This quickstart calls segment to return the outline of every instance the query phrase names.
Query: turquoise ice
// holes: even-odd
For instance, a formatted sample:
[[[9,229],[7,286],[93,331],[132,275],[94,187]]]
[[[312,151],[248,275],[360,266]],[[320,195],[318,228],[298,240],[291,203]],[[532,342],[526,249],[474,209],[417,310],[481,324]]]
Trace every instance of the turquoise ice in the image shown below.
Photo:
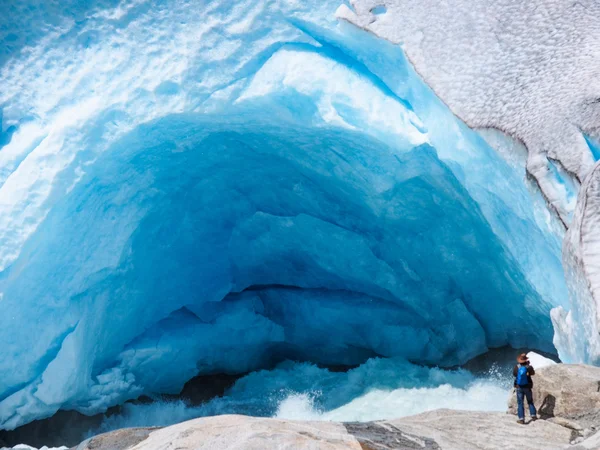
[[[101,8],[82,8],[77,1],[56,12],[43,5],[0,5],[3,51],[0,55],[0,105],[3,111],[0,157],[0,374],[0,427],[10,429],[66,408],[92,414],[143,394],[177,393],[188,379],[198,374],[243,373],[289,359],[332,365],[361,363],[373,356],[398,357],[417,363],[453,366],[495,347],[508,345],[554,352],[549,309],[568,304],[560,260],[561,233],[540,196],[525,180],[523,168],[506,161],[479,135],[461,123],[418,77],[399,48],[333,18],[339,1],[190,2],[167,0],[159,2],[105,2]]]

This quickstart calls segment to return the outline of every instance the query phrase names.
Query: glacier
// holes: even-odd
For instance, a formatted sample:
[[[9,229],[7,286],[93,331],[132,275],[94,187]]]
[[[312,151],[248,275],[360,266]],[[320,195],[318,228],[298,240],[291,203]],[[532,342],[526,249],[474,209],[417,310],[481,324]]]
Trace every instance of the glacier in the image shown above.
[[[376,356],[450,368],[498,346],[526,347],[554,353],[561,333],[571,306],[560,257],[565,217],[547,208],[548,194],[524,175],[531,159],[515,140],[493,130],[473,131],[432,90],[406,58],[403,48],[346,22],[350,6],[337,1],[110,1],[94,4],[67,1],[58,10],[53,3],[5,2],[0,5],[0,309],[0,346],[0,429],[12,429],[62,409],[94,414],[143,395],[177,394],[188,379],[200,374],[240,374],[269,367],[288,359],[324,365],[358,365]],[[563,180],[554,184],[574,202],[579,188],[559,164],[552,175]],[[391,7],[375,11],[380,19],[390,14]]]
[[[504,0],[472,4],[467,2],[451,3],[439,0],[352,0],[338,7],[337,16],[392,42],[401,44],[408,58],[433,89],[455,113],[471,127],[501,130],[526,146],[526,171],[540,189],[549,206],[559,217],[567,234],[564,244],[563,261],[571,295],[571,311],[559,306],[551,313],[556,332],[554,342],[563,361],[600,364],[600,313],[598,237],[597,183],[600,154],[598,149],[599,129],[600,67],[597,49],[600,42],[600,4],[592,0],[561,2]]]

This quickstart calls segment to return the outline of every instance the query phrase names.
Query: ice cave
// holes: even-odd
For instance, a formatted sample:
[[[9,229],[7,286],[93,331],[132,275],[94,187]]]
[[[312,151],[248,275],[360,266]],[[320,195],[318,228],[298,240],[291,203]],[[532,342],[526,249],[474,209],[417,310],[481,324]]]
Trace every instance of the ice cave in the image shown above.
[[[567,46],[551,66],[544,57],[547,49],[529,46],[524,36],[543,36],[567,6],[554,5],[540,21],[527,21],[537,1],[504,0],[450,8],[439,0],[416,1],[332,0],[120,0],[47,2],[6,0],[0,4],[0,429],[7,432],[67,410],[93,416],[120,405],[120,416],[103,419],[100,430],[131,424],[153,425],[221,412],[359,420],[411,413],[431,406],[414,399],[414,389],[444,390],[449,407],[484,390],[483,408],[505,402],[498,380],[478,377],[460,365],[502,347],[532,349],[568,362],[600,363],[599,311],[596,302],[600,295],[598,103],[600,80],[576,92],[577,76],[566,82],[555,74],[598,73],[599,59],[572,60]],[[136,399],[178,394],[194,376],[239,376],[225,395],[194,407],[176,402],[131,403]],[[524,56],[539,62],[533,83],[514,86],[509,67],[519,67]],[[393,391],[399,400],[374,416],[360,406],[382,390]],[[516,25],[495,42],[486,17],[500,17]],[[465,26],[486,48],[463,45]],[[574,41],[591,49],[599,40],[577,33]],[[560,22],[556,39],[572,31],[573,21]]]

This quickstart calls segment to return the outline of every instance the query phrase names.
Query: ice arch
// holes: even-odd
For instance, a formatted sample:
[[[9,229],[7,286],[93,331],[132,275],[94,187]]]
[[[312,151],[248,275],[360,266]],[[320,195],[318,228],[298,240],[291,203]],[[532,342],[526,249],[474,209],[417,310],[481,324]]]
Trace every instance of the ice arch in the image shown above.
[[[0,340],[5,356],[0,362],[0,426],[8,429],[64,408],[93,413],[144,393],[176,392],[187,379],[200,373],[241,372],[262,367],[279,358],[297,358],[331,364],[354,364],[372,355],[401,356],[417,362],[447,365],[459,363],[493,346],[522,345],[553,351],[549,308],[566,303],[559,256],[560,239],[540,197],[530,193],[521,168],[509,165],[479,137],[453,116],[405,62],[401,49],[355,29],[305,21],[324,9],[333,16],[336,4],[273,17],[264,4],[235,9],[249,21],[232,20],[229,2],[213,2],[208,10],[214,22],[174,1],[171,10],[154,11],[140,6],[100,13],[64,37],[67,49],[80,48],[82,38],[97,60],[95,73],[68,72],[66,86],[52,92],[50,105],[36,103],[41,88],[30,80],[31,95],[16,101],[17,62],[2,71],[9,94],[4,117],[19,115],[31,100],[37,115],[23,116],[0,153],[0,217],[2,317]],[[189,44],[189,31],[201,27],[203,47],[183,72],[180,46],[157,53],[147,41]],[[120,67],[119,78],[104,77],[102,62],[113,68],[123,53],[142,51],[148,66]],[[67,61],[78,69],[78,58]]]
[[[16,299],[13,319],[1,332],[5,344],[27,321],[49,325],[33,329],[5,349],[6,361],[20,360],[20,365],[5,376],[6,386],[32,384],[13,398],[89,411],[148,392],[177,392],[185,381],[199,373],[242,372],[262,367],[272,358],[291,357],[333,364],[355,364],[372,355],[403,356],[417,362],[456,364],[484,351],[488,346],[527,345],[548,349],[551,338],[548,309],[493,232],[476,204],[431,147],[426,144],[401,152],[349,130],[301,128],[221,117],[212,120],[196,116],[173,116],[141,127],[100,158],[67,197],[54,207],[3,284],[5,300]],[[527,296],[535,307],[522,303]]]

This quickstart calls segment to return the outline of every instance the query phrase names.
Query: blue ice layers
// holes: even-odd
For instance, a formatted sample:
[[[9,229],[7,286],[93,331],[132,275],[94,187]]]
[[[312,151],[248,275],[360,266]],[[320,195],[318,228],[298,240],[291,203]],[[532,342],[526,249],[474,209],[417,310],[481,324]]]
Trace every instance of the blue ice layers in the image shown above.
[[[0,427],[9,429],[68,408],[91,414],[144,394],[177,393],[186,381],[197,374],[244,373],[288,359],[331,365],[358,365],[373,356],[400,357],[417,363],[453,366],[495,347],[508,345],[554,351],[549,310],[567,301],[560,260],[560,238],[539,194],[530,188],[521,171],[506,163],[479,135],[457,120],[412,70],[399,48],[332,19],[338,2],[248,2],[231,9],[229,0],[196,7],[172,0],[152,9],[140,1],[85,12],[86,21],[55,17],[61,27],[0,59],[4,124],[0,132],[0,269]],[[17,78],[38,66],[31,78]]]

